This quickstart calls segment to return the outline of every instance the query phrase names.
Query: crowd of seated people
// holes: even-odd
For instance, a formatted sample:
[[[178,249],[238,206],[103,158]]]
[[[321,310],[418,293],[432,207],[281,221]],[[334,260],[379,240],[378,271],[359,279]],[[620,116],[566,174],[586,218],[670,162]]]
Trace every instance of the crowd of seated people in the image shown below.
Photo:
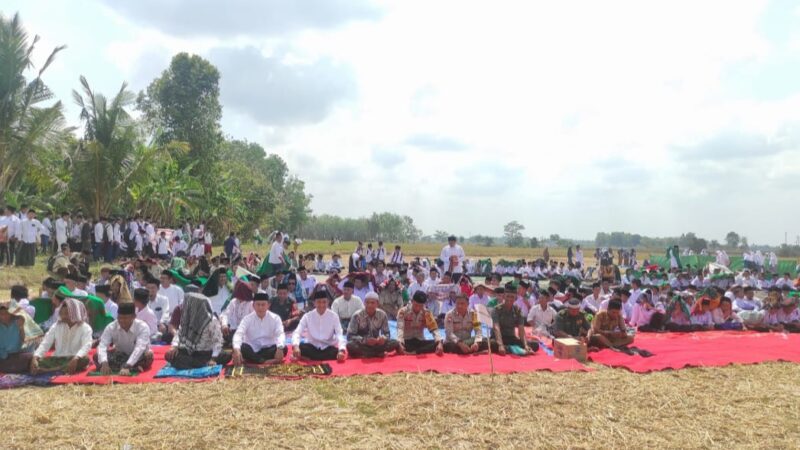
[[[478,279],[469,275],[463,253],[453,237],[435,265],[395,258],[388,264],[377,257],[360,266],[351,260],[350,272],[326,265],[324,274],[311,267],[266,263],[251,258],[206,255],[190,259],[133,258],[118,265],[103,266],[95,276],[85,271],[63,273],[44,279],[37,296],[29,295],[36,287],[13,286],[8,301],[0,303],[0,373],[80,372],[90,367],[104,374],[148,370],[153,364],[152,345],[169,345],[165,358],[177,370],[211,365],[280,363],[290,358],[315,361],[408,354],[481,353],[528,355],[537,352],[540,341],[570,336],[585,342],[591,351],[604,348],[647,356],[647,351],[633,347],[636,332],[690,332],[713,330],[800,331],[797,283],[788,275],[775,278],[747,270],[734,274],[688,268],[629,270],[617,280],[589,278],[576,261],[571,270],[561,271],[558,264],[534,265],[538,271],[519,270],[507,275],[492,273]],[[477,313],[484,310],[492,317],[491,326],[481,326]]]

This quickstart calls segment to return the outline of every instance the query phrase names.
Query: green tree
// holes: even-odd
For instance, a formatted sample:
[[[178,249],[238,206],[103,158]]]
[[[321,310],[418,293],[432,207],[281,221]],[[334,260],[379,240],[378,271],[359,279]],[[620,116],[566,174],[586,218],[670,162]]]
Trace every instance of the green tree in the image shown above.
[[[19,182],[20,178],[27,173],[47,173],[47,167],[43,165],[42,157],[54,148],[62,144],[65,137],[64,128],[64,120],[61,101],[48,106],[42,106],[43,103],[53,99],[54,95],[44,83],[42,77],[44,73],[64,46],[55,47],[31,81],[27,81],[24,73],[33,66],[32,57],[39,39],[37,35],[31,41],[22,26],[18,13],[9,20],[0,15],[0,195]]]
[[[433,236],[434,240],[438,241],[439,242],[446,241],[450,234],[445,231],[440,230],[436,230]]]
[[[223,112],[219,100],[219,81],[220,75],[216,67],[202,57],[185,53],[179,53],[173,57],[169,67],[149,85],[145,92],[139,94],[137,105],[158,137],[158,144],[164,145],[172,141],[188,142],[190,151],[186,155],[177,154],[181,169],[194,162],[192,173],[203,178],[210,178],[216,175],[211,170],[219,159],[218,151],[222,140],[219,121]]]
[[[511,247],[519,247],[524,245],[524,239],[521,232],[526,228],[521,224],[516,221],[508,222],[504,227],[504,236],[505,236],[507,245]]]
[[[82,93],[73,90],[74,101],[81,108],[80,117],[84,127],[84,136],[78,143],[74,155],[71,184],[73,200],[92,216],[97,217],[109,214],[113,207],[123,206],[123,200],[128,198],[128,188],[136,178],[146,171],[148,163],[156,158],[156,150],[143,143],[126,108],[132,104],[134,97],[124,82],[120,89],[110,101],[102,94],[93,92],[85,77],[81,76]]]
[[[737,248],[740,242],[740,235],[733,231],[731,231],[726,235],[725,239],[727,246],[733,248]]]

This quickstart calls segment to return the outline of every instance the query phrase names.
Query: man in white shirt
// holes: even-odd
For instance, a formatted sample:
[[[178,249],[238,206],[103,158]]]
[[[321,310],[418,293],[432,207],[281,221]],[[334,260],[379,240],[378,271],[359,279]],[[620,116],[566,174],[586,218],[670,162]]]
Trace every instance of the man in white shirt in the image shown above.
[[[409,285],[408,290],[408,296],[411,297],[419,290],[426,292],[427,289],[424,272],[418,270],[414,275],[414,281]]]
[[[106,313],[108,313],[112,318],[117,319],[118,317],[119,305],[113,301],[110,297],[111,291],[111,287],[108,283],[104,285],[95,286],[95,295],[102,300],[103,300]]]
[[[147,324],[150,331],[151,339],[157,339],[159,336],[158,320],[153,310],[149,306],[149,291],[144,288],[139,288],[134,290],[133,295],[133,302],[136,312],[136,319],[142,321]]]
[[[538,304],[533,306],[530,310],[527,316],[527,322],[532,328],[533,333],[543,337],[552,337],[552,331],[554,326],[557,313],[554,308],[550,305],[551,297],[549,291],[545,290],[539,293]]]
[[[463,270],[462,264],[465,257],[465,254],[462,247],[457,244],[457,240],[455,236],[450,236],[448,239],[448,245],[443,248],[440,255],[440,258],[444,263],[445,272],[449,272],[453,274],[452,278],[454,283],[458,283],[462,274]]]
[[[244,317],[236,330],[232,341],[234,365],[241,365],[245,362],[260,364],[270,361],[279,362],[283,361],[285,350],[285,336],[282,322],[279,316],[269,311],[270,301],[268,294],[259,293],[254,295],[253,304],[253,312]]]
[[[148,292],[148,307],[154,312],[160,332],[164,333],[167,329],[166,325],[170,319],[170,303],[168,298],[160,293],[160,281],[150,276],[145,282],[145,286]]]
[[[584,298],[581,304],[581,310],[586,313],[595,314],[599,312],[601,304],[605,298],[601,293],[601,286],[600,282],[594,282],[592,285],[592,293]]]
[[[166,236],[166,232],[162,231],[158,237],[156,243],[156,251],[157,257],[163,260],[168,260],[170,252],[169,245],[169,241]]]
[[[55,222],[55,230],[56,248],[60,249],[63,244],[67,243],[68,239],[69,224],[70,216],[69,212],[64,211],[61,216]]]
[[[99,261],[101,254],[101,250],[103,239],[105,221],[105,217],[101,217],[95,224],[93,230],[93,257],[95,261]]]
[[[42,230],[42,224],[36,218],[36,214],[34,210],[28,210],[26,218],[19,223],[18,233],[18,237],[20,244],[19,252],[17,260],[17,266],[24,267],[32,267],[35,263],[36,247],[37,239]]]
[[[100,338],[96,354],[94,356],[94,362],[100,372],[105,376],[118,371],[121,376],[129,375],[132,369],[140,372],[149,370],[153,362],[153,353],[150,349],[150,329],[147,324],[140,320],[136,319],[135,307],[133,303],[125,303],[120,306],[117,319],[105,328]]]
[[[178,286],[173,283],[173,278],[171,274],[165,271],[160,276],[161,284],[159,288],[158,293],[166,297],[169,302],[169,309],[168,314],[171,314],[175,307],[183,302],[184,298],[184,291]]]
[[[42,225],[40,237],[41,241],[41,250],[42,254],[46,255],[50,253],[50,242],[51,234],[53,226],[51,219],[52,212],[47,211],[41,223]]]
[[[376,261],[385,262],[386,254],[386,249],[385,249],[383,241],[379,241],[378,244],[378,248],[376,249],[374,258]]]
[[[316,279],[312,276],[309,276],[307,270],[304,266],[299,266],[297,273],[299,277],[297,281],[304,293],[304,298],[309,298],[315,287],[317,283]]]
[[[470,296],[469,301],[469,310],[476,310],[476,305],[480,304],[486,306],[489,301],[489,297],[486,293],[487,288],[484,284],[480,284],[475,287],[474,293]]]
[[[303,315],[298,326],[293,335],[292,341],[293,345],[293,358],[298,359],[303,358],[313,360],[333,360],[344,361],[346,357],[346,342],[339,317],[333,312],[328,309],[328,299],[326,293],[318,290],[314,295],[314,301],[315,309]],[[306,342],[301,343],[301,338],[306,334]]]
[[[282,271],[284,266],[285,257],[284,256],[284,249],[282,241],[282,233],[276,232],[269,252],[268,261],[272,269],[269,274],[274,274]]]
[[[342,269],[341,257],[337,254],[333,254],[331,262],[328,264],[327,271],[330,272],[336,270],[334,271],[340,272]]]
[[[112,227],[112,235],[113,237],[112,242],[113,248],[112,259],[116,259],[121,253],[120,253],[123,247],[122,224],[122,218],[117,218],[114,223]]]
[[[390,263],[399,265],[403,263],[403,256],[400,245],[396,245],[390,259]]]
[[[581,265],[578,266],[582,269],[585,269],[584,262],[584,256],[582,251],[580,245],[576,245],[575,260],[575,261]]]
[[[6,212],[7,240],[7,262],[9,266],[14,265],[14,262],[17,255],[17,248],[19,239],[20,225],[20,220],[16,213],[16,208],[7,205]]]
[[[343,295],[335,299],[330,309],[339,316],[343,329],[347,329],[350,319],[355,313],[364,308],[364,304],[360,297],[353,295],[354,289],[354,284],[350,281],[345,281],[343,287]]]

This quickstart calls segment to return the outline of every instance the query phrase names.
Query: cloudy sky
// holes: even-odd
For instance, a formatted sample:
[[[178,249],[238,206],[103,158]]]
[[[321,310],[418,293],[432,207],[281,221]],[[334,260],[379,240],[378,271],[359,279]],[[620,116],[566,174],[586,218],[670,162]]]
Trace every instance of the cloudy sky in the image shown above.
[[[426,234],[439,229],[460,234],[501,234],[503,224],[516,219],[526,226],[525,234],[592,239],[598,231],[628,231],[657,237],[691,231],[719,241],[732,229],[758,243],[777,244],[800,235],[800,53],[800,3],[791,1],[614,1],[594,2],[469,1],[253,0],[76,0],[68,2],[5,0],[3,14],[19,11],[28,31],[41,35],[40,58],[54,45],[67,44],[45,79],[67,104],[81,73],[98,89],[111,93],[125,80],[137,91],[143,88],[168,65],[171,56],[181,50],[202,55],[220,68],[224,133],[260,143],[270,152],[279,154],[306,183],[314,212],[358,216],[386,210],[412,216]],[[77,123],[77,108],[70,105],[70,120]]]

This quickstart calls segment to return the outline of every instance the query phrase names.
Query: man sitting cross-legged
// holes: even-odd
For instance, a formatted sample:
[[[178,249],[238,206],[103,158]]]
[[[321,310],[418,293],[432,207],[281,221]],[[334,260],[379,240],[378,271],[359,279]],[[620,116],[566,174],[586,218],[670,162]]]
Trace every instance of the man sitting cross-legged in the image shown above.
[[[328,298],[326,292],[318,291],[313,294],[315,309],[308,312],[303,315],[292,337],[293,351],[293,359],[332,360],[344,361],[346,357],[346,342],[342,330],[340,319],[334,312],[328,309]],[[306,334],[306,343],[301,343],[301,338]]]
[[[260,364],[270,361],[279,362],[283,361],[285,350],[285,335],[282,320],[278,315],[270,311],[270,300],[267,293],[259,293],[254,295],[253,304],[254,311],[244,317],[237,328],[232,340],[234,365],[241,365],[245,362]]]
[[[223,338],[219,321],[213,313],[209,299],[204,295],[197,293],[187,293],[181,306],[181,315],[179,327],[172,341],[172,347],[165,355],[165,359],[175,368],[180,370],[198,368],[205,366],[224,365],[230,360],[230,355],[222,352]]]
[[[565,308],[558,312],[556,317],[554,334],[556,338],[567,338],[571,337],[581,340],[585,339],[590,329],[590,323],[587,319],[585,314],[581,309],[581,301],[576,298],[571,298],[566,303]]]
[[[412,302],[399,310],[397,322],[397,339],[400,345],[400,353],[413,353],[420,354],[436,352],[437,356],[443,354],[443,346],[436,321],[432,313],[424,307],[429,297],[424,291],[418,290],[413,295]],[[426,327],[433,336],[434,340],[426,340],[423,333]]]
[[[150,328],[145,322],[136,318],[135,307],[133,303],[124,303],[118,306],[117,319],[106,327],[101,335],[96,353],[93,358],[98,370],[105,376],[117,371],[121,375],[129,375],[132,369],[140,372],[149,370],[153,362],[153,353],[150,349]]]
[[[493,330],[494,337],[498,345],[498,354],[505,355],[508,350],[508,346],[513,345],[521,347],[525,354],[530,354],[538,350],[538,342],[528,341],[525,335],[525,319],[520,308],[515,304],[516,298],[516,293],[512,290],[504,290],[501,304],[494,308],[492,318],[494,323]]]
[[[398,342],[390,338],[390,333],[387,314],[382,310],[378,308],[379,297],[377,293],[371,292],[366,295],[364,308],[355,313],[351,318],[349,322],[347,334],[348,341],[347,348],[349,356],[356,358],[361,357],[383,357],[388,352],[397,351],[399,347]]]
[[[40,372],[62,371],[71,374],[84,370],[90,364],[87,355],[92,345],[92,329],[86,321],[88,317],[83,303],[73,298],[64,298],[58,313],[58,322],[48,330],[43,340],[35,352],[31,362],[30,372],[35,375]],[[55,350],[52,356],[44,357],[45,353],[49,351],[54,345]]]
[[[608,348],[612,350],[619,351],[629,354],[637,353],[645,358],[653,355],[650,352],[632,347],[627,347],[634,342],[634,337],[628,334],[626,325],[622,316],[622,303],[617,299],[609,301],[608,310],[599,312],[593,319],[591,328],[588,335],[589,341],[591,346],[601,348]]]
[[[444,323],[445,327],[446,341],[444,345],[444,351],[449,353],[464,354],[470,354],[487,349],[487,342],[483,339],[481,327],[476,312],[469,309],[469,300],[466,294],[460,293],[456,295],[455,307],[445,314]]]

